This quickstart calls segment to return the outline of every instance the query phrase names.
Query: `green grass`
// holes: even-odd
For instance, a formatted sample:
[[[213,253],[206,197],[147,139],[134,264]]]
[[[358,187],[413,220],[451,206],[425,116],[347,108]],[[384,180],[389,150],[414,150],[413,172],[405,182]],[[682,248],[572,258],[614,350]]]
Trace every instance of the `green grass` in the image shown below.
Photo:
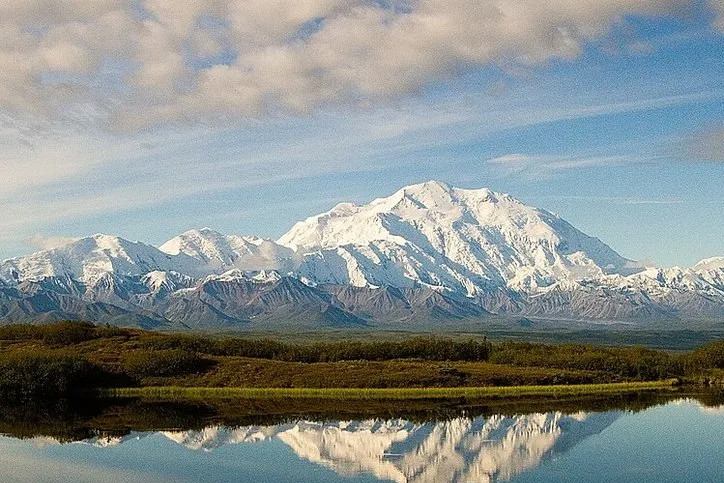
[[[534,396],[562,396],[619,393],[658,390],[676,387],[677,380],[673,380],[597,384],[559,385],[537,386],[475,387],[427,388],[267,388],[213,387],[179,387],[175,386],[131,388],[114,388],[101,391],[101,395],[109,397],[132,397],[164,399],[202,399],[225,398],[251,399],[272,398],[364,399],[425,399],[448,398],[492,398]]]

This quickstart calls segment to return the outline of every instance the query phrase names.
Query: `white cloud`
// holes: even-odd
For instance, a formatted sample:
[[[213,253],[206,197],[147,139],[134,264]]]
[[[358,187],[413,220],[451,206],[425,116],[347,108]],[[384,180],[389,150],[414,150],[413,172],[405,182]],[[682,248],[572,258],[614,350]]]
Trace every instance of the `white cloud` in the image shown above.
[[[612,204],[623,205],[676,205],[688,203],[692,203],[701,204],[701,200],[689,201],[683,199],[673,198],[668,198],[664,199],[632,197],[610,196],[597,196],[593,195],[589,196],[561,195],[549,195],[547,196],[538,196],[539,199],[547,199],[564,200],[597,203],[603,202]],[[722,203],[717,201],[711,201],[711,203]]]
[[[530,156],[520,153],[513,153],[494,158],[487,161],[492,164],[503,165],[509,165],[518,166],[526,164],[530,162],[531,160]]]
[[[46,250],[59,247],[78,240],[78,238],[61,236],[46,236],[41,234],[37,234],[28,239],[28,245],[35,249],[42,250]]]
[[[627,156],[577,156],[529,155],[521,153],[511,153],[487,160],[487,164],[491,165],[504,175],[524,176],[532,179],[549,178],[558,172],[570,170],[606,166],[615,166],[643,161]]]
[[[461,68],[493,64],[509,70],[578,56],[585,44],[604,38],[612,26],[631,14],[652,15],[681,14],[694,0],[557,0],[542,2],[535,0],[400,0],[387,7],[368,0],[79,0],[7,0],[0,4],[0,62],[5,67],[0,74],[0,107],[16,116],[44,119],[77,117],[78,112],[90,112],[120,129],[134,129],[165,121],[213,120],[257,116],[277,110],[307,112],[327,103],[377,101],[414,92],[434,81],[453,75]],[[712,2],[713,8],[722,9],[718,2]]]

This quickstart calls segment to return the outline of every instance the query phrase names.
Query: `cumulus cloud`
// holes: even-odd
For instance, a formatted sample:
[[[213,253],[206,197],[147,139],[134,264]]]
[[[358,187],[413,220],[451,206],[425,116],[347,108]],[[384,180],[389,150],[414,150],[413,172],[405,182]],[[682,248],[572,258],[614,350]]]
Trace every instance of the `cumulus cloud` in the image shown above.
[[[106,120],[115,128],[135,129],[158,122],[251,117],[273,112],[306,112],[325,104],[383,100],[413,92],[468,67],[494,64],[510,70],[578,56],[586,44],[604,38],[612,27],[630,15],[681,14],[694,0],[554,0],[546,2],[535,0],[395,0],[384,2],[368,0],[73,0],[5,0],[0,5],[0,61],[5,68],[0,73],[0,108],[15,115],[38,118],[77,117]],[[722,15],[714,22],[721,27]]]

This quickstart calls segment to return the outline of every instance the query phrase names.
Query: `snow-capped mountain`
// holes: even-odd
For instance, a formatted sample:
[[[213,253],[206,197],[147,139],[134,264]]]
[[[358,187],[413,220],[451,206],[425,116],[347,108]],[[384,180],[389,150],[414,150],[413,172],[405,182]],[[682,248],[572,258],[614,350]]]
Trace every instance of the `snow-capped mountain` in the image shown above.
[[[209,273],[217,273],[227,271],[231,269],[250,270],[275,270],[288,271],[294,269],[295,252],[289,248],[278,244],[274,241],[254,236],[224,235],[208,228],[203,228],[199,230],[190,230],[166,242],[158,248],[162,251],[171,255],[185,254],[203,263]]]
[[[155,247],[139,242],[132,242],[115,236],[96,234],[70,243],[60,247],[6,260],[0,264],[0,277],[8,281],[37,281],[47,277],[68,277],[82,282],[91,284],[107,273],[122,275],[143,275],[149,272],[158,270],[165,271],[170,270],[199,276],[202,267],[198,260],[186,255],[171,256]]]
[[[508,195],[484,189],[461,189],[435,181],[404,187],[392,195],[363,205],[345,203],[298,223],[277,241],[252,236],[224,235],[207,228],[188,231],[157,247],[108,235],[95,235],[52,249],[0,262],[0,320],[7,322],[79,318],[102,322],[129,320],[144,326],[247,329],[256,327],[381,326],[392,327],[402,324],[441,324],[453,321],[484,321],[492,314],[566,320],[676,320],[724,316],[724,257],[708,258],[689,268],[654,268],[626,259],[598,239],[585,234],[551,212],[528,206]]]
[[[510,196],[485,189],[472,190],[455,188],[436,181],[404,187],[391,196],[377,199],[366,205],[340,204],[329,211],[297,224],[278,241],[306,254],[298,273],[318,282],[362,286],[383,286],[412,287],[421,284],[464,292],[471,296],[500,287],[530,291],[587,278],[599,278],[607,274],[628,275],[642,269],[639,265],[622,257],[598,239],[588,236],[552,213],[528,206]]]

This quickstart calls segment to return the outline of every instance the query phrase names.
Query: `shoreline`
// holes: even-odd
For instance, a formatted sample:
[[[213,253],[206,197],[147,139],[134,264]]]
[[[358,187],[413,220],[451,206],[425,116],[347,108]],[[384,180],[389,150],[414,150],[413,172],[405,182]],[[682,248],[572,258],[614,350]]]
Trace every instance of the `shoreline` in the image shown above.
[[[530,386],[444,387],[414,388],[270,388],[248,387],[202,387],[156,386],[100,389],[95,394],[105,397],[116,398],[140,398],[163,399],[167,398],[188,399],[263,399],[286,398],[327,399],[439,399],[462,398],[491,399],[513,397],[591,395],[674,389],[679,387],[680,380],[675,379],[657,381],[627,382],[593,384]]]

